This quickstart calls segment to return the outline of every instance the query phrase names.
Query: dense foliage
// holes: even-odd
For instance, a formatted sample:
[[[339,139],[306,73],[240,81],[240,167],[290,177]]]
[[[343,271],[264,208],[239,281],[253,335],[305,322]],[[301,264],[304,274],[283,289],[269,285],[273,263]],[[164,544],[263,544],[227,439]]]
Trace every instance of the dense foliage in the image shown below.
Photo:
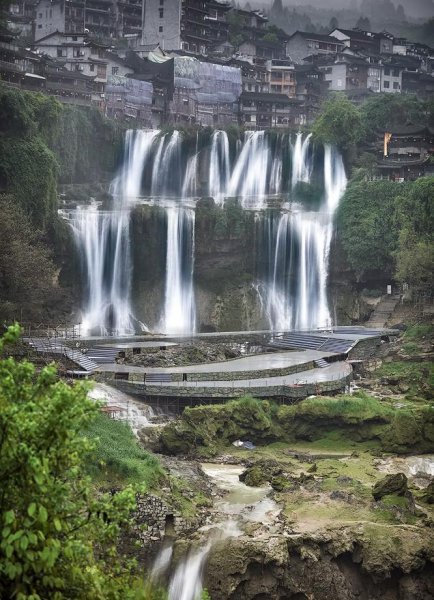
[[[264,445],[271,442],[290,442],[324,440],[330,438],[348,443],[364,441],[378,446],[383,450],[401,453],[416,452],[431,452],[434,447],[434,408],[428,403],[407,405],[405,409],[395,410],[391,404],[377,400],[362,391],[350,396],[342,395],[335,397],[311,397],[294,404],[278,406],[266,400],[262,401],[248,397],[218,405],[201,406],[186,409],[179,420],[167,425],[162,432],[161,440],[164,451],[170,454],[187,454],[197,456],[214,456],[219,452],[223,452],[228,445],[237,439],[250,440],[259,445]]]
[[[107,599],[154,598],[142,588],[133,565],[120,556],[116,548],[121,527],[127,523],[135,504],[134,490],[128,487],[111,494],[94,495],[89,479],[84,476],[83,461],[93,446],[82,432],[91,425],[98,412],[98,406],[88,398],[84,385],[70,386],[58,380],[54,367],[45,367],[37,375],[34,365],[26,361],[17,362],[11,356],[0,359],[0,479],[3,485],[0,500],[0,516],[2,535],[0,546],[0,597],[20,600],[65,599]],[[6,352],[5,345],[18,339],[19,326],[12,326],[0,342],[0,356]]]
[[[71,233],[57,215],[57,182],[95,182],[112,175],[115,169],[121,132],[95,109],[63,105],[53,98],[43,94],[11,89],[0,85],[0,187],[8,196],[0,200],[3,217],[0,221],[0,320],[8,321],[12,318],[49,321],[57,307],[57,319],[61,318],[68,307],[64,302],[58,303],[61,296],[58,286],[64,282],[58,277],[51,256],[60,268],[66,263],[65,257],[71,255]]]
[[[50,146],[60,164],[59,179],[60,183],[76,183],[98,181],[111,179],[116,168],[118,160],[121,155],[122,133],[116,126],[114,122],[104,118],[98,109],[64,105],[62,109],[58,125],[51,141]]]
[[[10,89],[0,87],[0,182],[3,188],[14,195],[17,201],[38,227],[44,227],[52,219],[57,207],[57,181],[78,183],[99,180],[112,175],[118,158],[120,142],[122,136],[113,123],[105,119],[97,109],[63,105],[53,98],[43,94]]]
[[[357,143],[359,143],[363,137],[363,127],[362,118],[360,112],[344,94],[335,94],[323,103],[321,112],[315,121],[312,130],[313,136],[315,140],[321,143],[329,143],[335,145],[345,152],[351,151]]]
[[[376,134],[407,125],[433,125],[434,102],[430,100],[420,100],[416,95],[408,94],[392,94],[388,93],[376,94],[366,100],[360,107],[356,107],[343,93],[335,92],[323,104],[320,112],[313,125],[312,130],[315,139],[322,143],[330,143],[336,145],[346,154],[354,151],[356,145],[361,145],[374,139]]]
[[[396,260],[396,276],[399,281],[408,283],[412,288],[419,291],[431,293],[434,287],[434,177],[417,179],[408,189],[408,193],[401,196],[398,208],[399,232],[398,248],[395,256]]]
[[[0,319],[8,321],[18,318],[28,321],[36,321],[47,317],[47,305],[53,303],[65,300],[62,291],[57,285],[57,272],[48,248],[39,232],[35,230],[29,218],[20,207],[12,196],[0,195]]]
[[[396,94],[386,93],[375,95],[362,104],[359,110],[361,115],[366,138],[372,138],[376,132],[380,132],[392,130],[397,127],[401,127],[407,125],[427,125],[429,116],[433,109],[433,102],[419,99],[416,95],[406,94]]]
[[[434,195],[434,177],[426,177],[405,184],[388,181],[366,181],[362,172],[358,172],[349,184],[340,205],[338,212],[338,233],[349,263],[359,279],[364,279],[374,272],[380,272],[385,278],[392,277],[402,283],[408,283],[413,290],[425,292],[432,290],[434,283],[433,273],[434,269],[434,209],[432,199]]]
[[[2,187],[13,194],[20,205],[38,227],[45,226],[48,220],[53,214],[56,208],[56,184],[58,169],[57,161],[47,144],[58,122],[61,106],[56,100],[41,94],[25,94],[16,90],[0,89],[0,182]]]
[[[360,279],[369,271],[381,270],[385,276],[392,276],[394,269],[394,253],[398,245],[397,224],[397,197],[404,192],[404,186],[388,181],[377,181],[371,182],[355,178],[348,186],[339,208],[338,217],[338,233],[350,265]]]

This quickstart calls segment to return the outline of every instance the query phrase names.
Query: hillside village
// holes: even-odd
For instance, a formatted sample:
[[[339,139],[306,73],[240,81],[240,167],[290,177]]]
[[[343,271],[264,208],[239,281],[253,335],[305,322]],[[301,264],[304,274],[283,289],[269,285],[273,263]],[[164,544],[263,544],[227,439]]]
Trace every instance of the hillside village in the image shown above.
[[[335,27],[326,34],[297,31],[290,35],[277,27],[260,10],[244,10],[219,0],[124,0],[19,0],[11,3],[0,33],[0,79],[4,85],[51,94],[63,103],[96,107],[107,117],[132,127],[157,128],[167,125],[190,125],[222,128],[237,124],[246,130],[297,129],[312,124],[324,99],[333,92],[342,92],[357,106],[376,94],[415,94],[420,99],[429,99],[434,91],[434,50],[427,45],[396,37],[386,31],[376,32]],[[374,148],[377,158],[377,177],[396,180],[414,179],[432,172],[430,157],[434,147],[433,130],[414,123],[403,123],[399,130],[379,133]],[[391,143],[384,137],[393,134]]]

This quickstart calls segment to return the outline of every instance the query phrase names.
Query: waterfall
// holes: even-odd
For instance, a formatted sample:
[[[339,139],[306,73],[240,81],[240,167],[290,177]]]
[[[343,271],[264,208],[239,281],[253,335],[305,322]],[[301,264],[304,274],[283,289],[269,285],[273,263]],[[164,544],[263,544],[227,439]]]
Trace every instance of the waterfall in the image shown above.
[[[180,182],[180,165],[182,136],[178,130],[174,130],[168,142],[166,143],[165,135],[160,141],[153,164],[151,190],[151,196],[165,196],[170,193],[179,196],[182,186]]]
[[[228,196],[240,196],[244,207],[259,209],[263,207],[265,196],[268,191],[267,187],[268,179],[268,169],[270,157],[270,151],[264,131],[256,131],[254,132],[246,132],[244,144],[236,162],[229,182],[228,191]]]
[[[199,154],[198,145],[198,132],[196,135],[196,143],[195,152],[193,156],[188,159],[187,166],[181,193],[182,198],[193,197],[197,195],[197,181],[198,159]]]
[[[91,334],[102,335],[112,334],[119,335],[133,334],[136,329],[130,303],[130,289],[131,273],[129,221],[130,201],[140,195],[143,168],[158,131],[128,131],[126,135],[125,152],[125,160],[120,175],[113,180],[112,189],[114,200],[113,211],[100,211],[95,203],[88,206],[80,207],[70,216],[76,245],[79,251],[86,284],[82,315],[81,329],[85,335]],[[142,329],[147,327],[137,321]]]
[[[229,142],[226,132],[218,130],[213,133],[211,146],[209,166],[209,186],[208,190],[209,196],[213,197],[218,204],[222,201],[227,190],[230,176],[230,165]]]
[[[292,176],[291,180],[293,189],[298,182],[303,182],[308,183],[310,179],[310,165],[307,159],[311,136],[312,134],[307,135],[304,140],[301,132],[296,133],[296,141],[292,149]]]
[[[151,570],[151,578],[154,580],[158,580],[162,575],[163,577],[170,566],[173,553],[173,544],[165,545],[155,558],[154,563]]]
[[[177,567],[169,585],[169,589],[168,600],[198,600],[202,591],[202,573],[205,561],[210,549],[210,543],[197,550],[190,550],[187,556]]]
[[[309,329],[330,326],[331,321],[327,297],[327,281],[329,254],[333,230],[333,216],[346,185],[346,176],[341,156],[330,145],[324,148],[324,182],[325,192],[322,204],[317,212],[304,210],[301,205],[293,205],[290,213],[284,213],[278,218],[271,216],[264,217],[265,222],[262,226],[267,265],[266,282],[259,286],[261,297],[270,326],[274,330]],[[293,182],[295,172],[299,178],[308,177],[309,167],[301,162],[301,158],[307,163],[307,152],[308,138],[302,142],[301,136],[297,136],[298,151],[294,150],[293,167]]]
[[[167,218],[166,280],[165,289],[164,314],[161,325],[164,333],[193,333],[195,329],[195,306],[193,284],[194,238],[194,231],[195,215],[194,210],[180,206],[170,206],[166,208]]]
[[[163,135],[156,130],[126,132],[124,164],[112,185],[113,210],[99,210],[96,203],[70,211],[70,221],[81,260],[85,294],[82,307],[82,329],[84,333],[126,335],[147,327],[134,318],[131,307],[130,208],[138,197],[145,202],[147,193],[155,203],[161,202],[161,211],[167,231],[164,282],[164,298],[160,314],[153,325],[168,333],[193,333],[197,327],[193,281],[194,253],[195,199],[203,194],[212,196],[220,205],[227,196],[238,198],[243,208],[255,210],[261,241],[257,246],[258,278],[256,284],[263,312],[273,330],[317,328],[331,324],[327,296],[328,261],[333,230],[333,217],[347,183],[342,159],[335,149],[326,144],[323,154],[314,152],[310,134],[297,133],[294,140],[285,134],[271,135],[263,131],[246,132],[243,139],[230,144],[226,132],[218,130],[211,134],[208,150],[199,152],[197,135],[195,148],[177,131]],[[277,211],[275,198],[266,213],[267,197],[273,193],[290,200]],[[204,189],[198,173],[208,173],[208,181]],[[311,205],[318,195],[314,210],[302,205],[305,196]],[[323,155],[323,169],[321,175],[320,160]]]
[[[269,186],[271,194],[279,194],[281,190],[282,176],[282,161],[280,157],[276,157],[273,159],[270,180],[270,186]]]
[[[157,149],[153,162],[152,172],[151,179],[151,196],[157,195],[159,188],[161,174],[160,172],[161,162],[161,158],[166,137],[166,135],[162,135],[159,141]]]

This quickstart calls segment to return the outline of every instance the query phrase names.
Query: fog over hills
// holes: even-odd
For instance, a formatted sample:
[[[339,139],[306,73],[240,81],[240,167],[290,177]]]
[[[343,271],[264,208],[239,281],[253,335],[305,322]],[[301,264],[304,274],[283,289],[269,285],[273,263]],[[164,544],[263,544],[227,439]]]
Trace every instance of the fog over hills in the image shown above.
[[[351,10],[361,14],[373,11],[378,3],[371,0],[281,0],[283,7],[305,9],[319,9],[325,11]],[[434,17],[434,0],[386,0],[385,4],[392,5],[397,8],[401,5],[407,19],[410,20],[429,19]],[[246,2],[237,0],[236,4],[243,8],[247,3],[253,9],[261,8],[270,10],[275,0],[250,0]]]

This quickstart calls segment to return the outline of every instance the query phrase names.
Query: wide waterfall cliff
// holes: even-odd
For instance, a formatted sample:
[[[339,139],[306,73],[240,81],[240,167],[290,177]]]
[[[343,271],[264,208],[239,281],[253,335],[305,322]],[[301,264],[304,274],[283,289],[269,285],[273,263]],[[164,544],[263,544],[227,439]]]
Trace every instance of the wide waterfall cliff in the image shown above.
[[[304,329],[330,326],[333,321],[328,298],[328,273],[334,214],[347,183],[342,158],[334,148],[314,146],[310,135],[269,133],[264,131],[246,132],[241,139],[229,138],[225,131],[187,136],[176,129],[171,133],[137,130],[126,133],[123,164],[111,187],[114,202],[110,208],[90,204],[68,212],[80,260],[83,294],[81,309],[82,329],[88,333],[125,335],[149,329],[173,334],[189,334],[198,331],[263,328],[275,330]]]

